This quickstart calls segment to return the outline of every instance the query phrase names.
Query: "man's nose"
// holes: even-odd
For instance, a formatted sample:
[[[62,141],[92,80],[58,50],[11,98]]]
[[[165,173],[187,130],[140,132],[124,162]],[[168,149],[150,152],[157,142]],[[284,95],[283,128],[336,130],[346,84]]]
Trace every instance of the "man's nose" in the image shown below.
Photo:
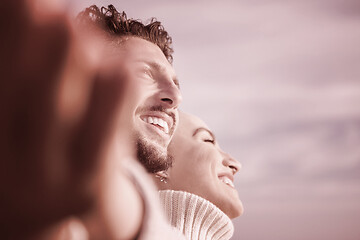
[[[163,85],[159,96],[162,103],[166,108],[177,108],[181,102],[182,100],[182,96],[180,91],[178,87],[175,83],[169,83]]]

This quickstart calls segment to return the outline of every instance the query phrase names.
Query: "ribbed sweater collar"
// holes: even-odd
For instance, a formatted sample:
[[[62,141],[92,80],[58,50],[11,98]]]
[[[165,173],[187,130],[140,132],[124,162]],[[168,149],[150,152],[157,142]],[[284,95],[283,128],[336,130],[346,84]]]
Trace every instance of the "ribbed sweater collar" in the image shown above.
[[[194,194],[181,191],[167,190],[159,191],[160,199],[164,207],[166,215],[172,225],[183,233],[188,240],[226,240],[230,239],[234,231],[234,227],[230,218],[217,207],[207,200]]]

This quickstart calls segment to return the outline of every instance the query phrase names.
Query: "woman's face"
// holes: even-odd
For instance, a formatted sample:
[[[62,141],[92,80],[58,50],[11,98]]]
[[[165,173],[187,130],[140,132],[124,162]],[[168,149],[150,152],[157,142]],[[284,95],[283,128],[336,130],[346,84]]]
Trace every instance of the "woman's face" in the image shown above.
[[[239,217],[243,211],[243,207],[233,183],[233,178],[236,172],[240,169],[241,165],[229,155],[221,150],[213,134],[202,120],[194,116],[180,112],[180,119],[178,128],[169,147],[170,154],[174,157],[172,167],[167,171],[168,177],[167,183],[162,184],[162,188],[185,191],[198,195],[210,201],[218,207],[231,218]]]

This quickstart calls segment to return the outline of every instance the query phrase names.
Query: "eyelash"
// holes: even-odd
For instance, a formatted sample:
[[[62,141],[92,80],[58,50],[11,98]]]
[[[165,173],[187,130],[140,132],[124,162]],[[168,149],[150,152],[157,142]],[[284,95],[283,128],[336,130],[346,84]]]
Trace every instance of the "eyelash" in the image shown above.
[[[215,140],[209,139],[205,139],[202,141],[207,142],[214,144],[215,142]]]

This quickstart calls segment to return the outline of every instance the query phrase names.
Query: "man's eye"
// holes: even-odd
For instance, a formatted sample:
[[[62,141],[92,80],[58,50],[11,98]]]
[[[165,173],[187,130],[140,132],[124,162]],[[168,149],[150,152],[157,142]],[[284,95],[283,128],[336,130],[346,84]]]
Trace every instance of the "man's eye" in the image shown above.
[[[216,142],[214,140],[210,139],[205,139],[202,141],[207,142],[214,144]]]
[[[150,70],[146,68],[141,68],[137,70],[136,73],[139,77],[152,78],[152,75]]]
[[[140,71],[136,74],[140,77],[150,78],[151,76],[148,72],[144,71]]]
[[[152,78],[152,75],[150,71],[148,70],[144,70],[143,73],[145,75]]]
[[[144,76],[152,78],[152,74],[150,69],[148,68],[143,68],[142,71],[142,73]]]

